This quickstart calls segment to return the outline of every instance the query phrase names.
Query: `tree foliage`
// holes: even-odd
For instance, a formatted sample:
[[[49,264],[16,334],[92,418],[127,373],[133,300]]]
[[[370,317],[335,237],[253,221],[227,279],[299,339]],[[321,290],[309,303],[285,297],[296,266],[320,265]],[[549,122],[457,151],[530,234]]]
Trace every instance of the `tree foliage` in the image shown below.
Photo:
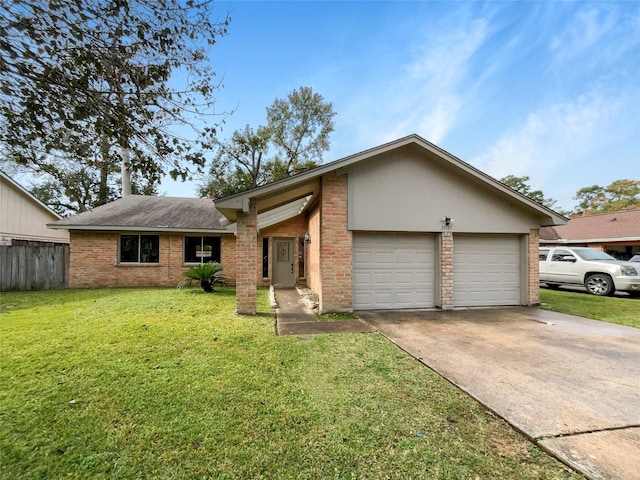
[[[625,210],[640,208],[640,181],[627,179],[621,179],[613,182],[606,187],[595,185],[588,187],[581,188],[576,194],[575,199],[579,202],[575,211],[576,214],[581,214],[585,212],[592,214],[606,213]]]
[[[522,176],[520,177],[509,175],[500,179],[500,182],[506,185],[520,193],[545,206],[552,209],[556,201],[551,198],[546,198],[541,190],[532,190],[528,183],[530,179],[529,176]]]
[[[278,151],[279,168],[278,175],[282,178],[305,168],[305,165],[320,163],[322,154],[330,148],[329,136],[334,128],[333,118],[335,114],[331,103],[325,103],[323,97],[308,87],[302,87],[289,93],[287,99],[276,99],[272,105],[267,110],[267,129],[273,144]]]
[[[229,140],[216,142],[216,153],[211,163],[209,176],[199,188],[199,195],[216,198],[223,197],[293,175],[317,166],[321,161],[322,154],[330,147],[329,136],[334,128],[333,118],[335,114],[331,103],[325,102],[323,97],[308,87],[302,87],[289,93],[287,99],[276,99],[272,105],[267,108],[267,125],[259,127],[255,130],[248,125],[241,131],[235,131]],[[273,157],[267,157],[270,147],[277,151]]]
[[[117,173],[120,168],[124,194],[129,192],[129,175],[137,176],[146,189],[153,189],[165,174],[184,179],[204,166],[204,151],[215,139],[215,124],[200,129],[196,120],[213,114],[214,93],[220,85],[208,63],[208,51],[218,38],[227,33],[228,17],[219,22],[212,20],[212,0],[178,0],[0,0],[0,71],[3,77],[0,92],[0,139],[3,157],[19,162],[45,178],[42,189],[67,192],[68,208],[77,211],[105,202],[118,191]],[[180,135],[174,133],[178,125],[183,128]],[[81,192],[71,192],[73,185],[77,185]]]

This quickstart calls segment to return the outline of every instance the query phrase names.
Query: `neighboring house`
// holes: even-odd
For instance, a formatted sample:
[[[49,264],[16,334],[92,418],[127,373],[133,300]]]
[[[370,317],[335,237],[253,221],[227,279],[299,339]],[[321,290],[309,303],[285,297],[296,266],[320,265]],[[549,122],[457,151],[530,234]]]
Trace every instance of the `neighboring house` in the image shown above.
[[[235,195],[216,200],[130,196],[58,222],[51,227],[71,230],[71,260],[70,287],[177,285],[184,268],[207,259],[196,256],[196,246],[212,245],[213,259],[222,261],[228,281],[236,285],[238,313],[254,314],[256,310],[256,286],[273,284],[283,286],[306,284],[318,294],[321,312],[382,309],[516,305],[539,304],[538,266],[539,226],[565,223],[567,219],[507,187],[415,134],[276,182]]]
[[[603,214],[582,216],[570,219],[566,225],[551,226],[540,228],[540,245],[552,245],[585,246],[595,248],[608,253],[621,260],[626,260],[636,254],[640,253],[640,209]]]
[[[45,243],[69,243],[69,235],[67,231],[54,230],[47,228],[47,224],[61,219],[61,217],[2,171],[0,171],[0,245],[6,245],[29,244],[33,245]]]
[[[233,284],[235,280],[235,241],[233,233],[225,227],[223,215],[217,212],[211,199],[162,197],[131,195],[51,224],[51,228],[69,230],[71,234],[69,288],[133,287],[138,286],[176,286],[186,268],[210,260],[220,261],[226,267],[224,272]]]

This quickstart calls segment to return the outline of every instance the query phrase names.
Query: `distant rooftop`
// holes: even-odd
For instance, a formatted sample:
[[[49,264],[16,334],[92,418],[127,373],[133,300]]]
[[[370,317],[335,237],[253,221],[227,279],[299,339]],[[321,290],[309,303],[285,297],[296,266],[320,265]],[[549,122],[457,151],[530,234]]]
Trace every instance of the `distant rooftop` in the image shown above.
[[[597,241],[618,239],[623,240],[640,240],[640,209],[571,218],[566,225],[544,227],[540,228],[540,239],[550,241],[560,240],[575,241]]]

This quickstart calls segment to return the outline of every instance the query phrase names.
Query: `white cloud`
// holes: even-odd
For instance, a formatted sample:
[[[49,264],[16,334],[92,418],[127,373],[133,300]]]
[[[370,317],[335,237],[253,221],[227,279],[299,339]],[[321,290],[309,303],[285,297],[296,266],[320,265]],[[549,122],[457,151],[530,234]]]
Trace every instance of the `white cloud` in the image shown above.
[[[570,198],[578,189],[588,184],[603,182],[603,176],[620,175],[616,170],[624,161],[606,157],[607,148],[616,146],[637,133],[637,120],[628,105],[639,104],[640,96],[637,92],[623,92],[616,96],[594,89],[572,100],[543,107],[530,114],[521,124],[510,129],[486,152],[471,159],[470,163],[496,178],[501,178],[507,175],[530,176],[533,188],[542,188],[546,195],[559,199],[565,207],[571,204]],[[582,164],[584,168],[574,168]]]
[[[640,32],[638,28],[640,21],[640,10],[632,3],[624,4],[607,3],[596,6],[590,4],[578,10],[570,22],[550,40],[550,49],[554,56],[553,62],[557,65],[565,62],[580,61],[583,70],[586,66],[608,65],[618,60],[640,44]]]
[[[392,140],[415,132],[435,143],[439,143],[455,125],[462,105],[463,83],[468,80],[470,59],[484,43],[488,34],[488,22],[484,19],[473,19],[464,23],[457,14],[457,25],[442,22],[437,30],[431,24],[427,27],[428,33],[414,46],[409,60],[389,68],[387,74],[381,81],[367,82],[365,72],[357,95],[351,97],[340,108],[340,114],[336,121],[351,133],[352,143],[364,143],[368,146]]]

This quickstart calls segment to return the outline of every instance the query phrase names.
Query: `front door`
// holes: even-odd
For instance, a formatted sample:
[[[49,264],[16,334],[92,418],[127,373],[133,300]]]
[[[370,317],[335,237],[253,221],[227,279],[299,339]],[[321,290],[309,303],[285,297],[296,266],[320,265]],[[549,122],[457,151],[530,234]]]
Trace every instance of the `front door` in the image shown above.
[[[276,238],[273,242],[273,246],[274,250],[273,255],[273,285],[290,286],[295,285],[295,252],[294,250],[295,244],[293,239],[282,239]]]

